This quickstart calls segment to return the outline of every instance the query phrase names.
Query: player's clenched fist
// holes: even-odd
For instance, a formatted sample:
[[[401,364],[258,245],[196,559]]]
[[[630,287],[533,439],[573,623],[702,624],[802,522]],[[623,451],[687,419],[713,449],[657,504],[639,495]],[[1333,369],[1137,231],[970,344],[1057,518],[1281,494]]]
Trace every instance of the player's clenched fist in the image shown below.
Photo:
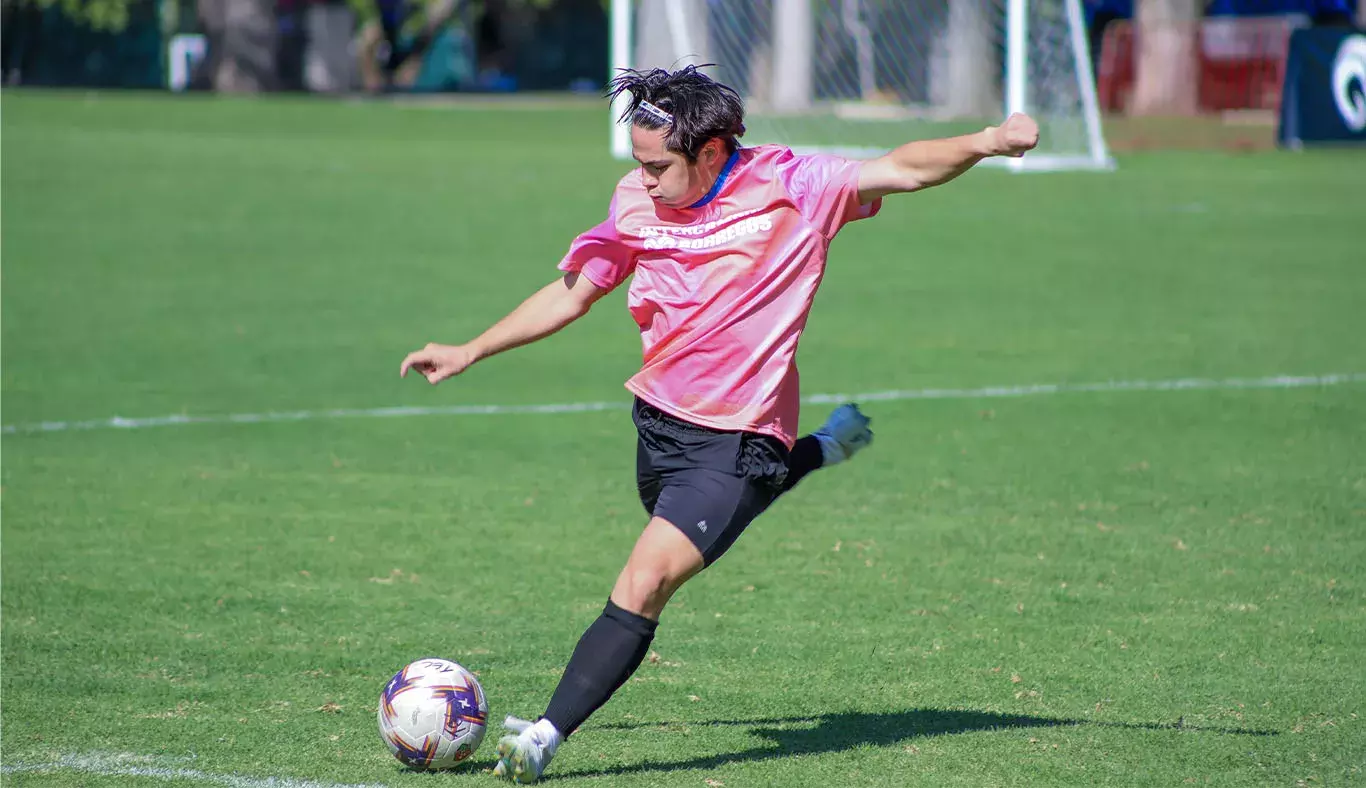
[[[465,346],[454,346],[429,343],[422,349],[409,354],[403,360],[400,372],[400,376],[406,376],[409,368],[423,375],[429,383],[436,384],[448,378],[459,374],[467,369],[475,360],[474,354]]]
[[[1037,123],[1029,116],[1023,113],[1012,113],[1001,126],[987,128],[987,134],[992,141],[993,155],[1018,157],[1037,146],[1039,139],[1039,131]]]

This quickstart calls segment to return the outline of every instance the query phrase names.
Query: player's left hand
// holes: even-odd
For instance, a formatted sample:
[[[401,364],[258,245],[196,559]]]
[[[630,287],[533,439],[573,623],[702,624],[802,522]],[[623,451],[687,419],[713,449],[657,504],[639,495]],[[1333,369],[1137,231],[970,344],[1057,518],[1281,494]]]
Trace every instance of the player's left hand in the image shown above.
[[[992,148],[995,155],[1014,157],[1020,157],[1037,146],[1039,139],[1039,129],[1037,123],[1026,113],[1012,113],[1001,126],[987,128],[987,132],[992,141]]]

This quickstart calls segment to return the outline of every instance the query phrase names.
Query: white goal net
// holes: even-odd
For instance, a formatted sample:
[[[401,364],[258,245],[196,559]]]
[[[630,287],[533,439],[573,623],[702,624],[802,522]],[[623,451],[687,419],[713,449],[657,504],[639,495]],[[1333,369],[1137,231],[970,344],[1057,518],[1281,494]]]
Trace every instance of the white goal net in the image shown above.
[[[971,132],[1001,121],[1011,111],[1029,112],[1040,124],[1040,147],[1022,159],[996,160],[1022,170],[1105,169],[1112,166],[1101,129],[1081,0],[612,0],[612,68],[674,68],[689,64],[715,64],[707,73],[740,92],[746,101],[747,144],[779,142],[797,149],[832,151],[859,158],[875,156],[909,140]],[[620,158],[629,157],[629,130],[615,123],[620,107],[613,107],[612,152]]]

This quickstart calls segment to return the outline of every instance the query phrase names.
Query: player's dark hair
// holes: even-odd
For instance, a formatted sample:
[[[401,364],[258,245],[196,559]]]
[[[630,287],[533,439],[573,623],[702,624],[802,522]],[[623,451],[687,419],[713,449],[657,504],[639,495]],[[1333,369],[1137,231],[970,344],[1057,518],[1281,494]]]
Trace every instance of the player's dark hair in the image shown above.
[[[690,162],[695,161],[703,146],[712,138],[721,138],[730,152],[738,147],[737,138],[745,133],[743,100],[735,90],[712,79],[699,71],[697,66],[689,65],[674,71],[659,68],[648,70],[621,69],[619,74],[609,83],[607,95],[613,100],[624,94],[629,96],[629,103],[619,120],[648,129],[668,128],[666,147],[685,156]],[[642,102],[647,102],[673,116],[672,123],[642,107]]]

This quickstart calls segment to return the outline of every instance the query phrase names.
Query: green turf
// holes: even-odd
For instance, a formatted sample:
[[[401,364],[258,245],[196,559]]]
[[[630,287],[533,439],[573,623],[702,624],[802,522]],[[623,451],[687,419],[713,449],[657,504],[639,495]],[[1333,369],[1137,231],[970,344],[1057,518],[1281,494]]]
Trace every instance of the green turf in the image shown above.
[[[651,663],[560,752],[553,784],[654,786],[1341,785],[1365,780],[1366,382],[1319,388],[1105,393],[870,404],[878,441],[853,463],[805,481],[667,609]],[[540,712],[577,637],[598,611],[643,519],[633,488],[633,434],[625,411],[579,414],[336,420],[4,435],[3,470],[3,782],[19,786],[203,785],[269,777],[412,786],[489,784],[490,741],[470,771],[437,777],[403,771],[378,741],[373,708],[384,681],[408,660],[434,653],[479,671],[495,717]],[[442,107],[6,92],[3,108],[3,423],[414,405],[620,401],[640,351],[619,292],[561,336],[487,363],[440,389],[395,375],[403,354],[429,340],[463,341],[548,279],[572,235],[600,220],[621,165],[607,159],[604,112],[571,104]],[[944,189],[888,201],[879,219],[848,227],[837,241],[800,357],[806,392],[1366,372],[1366,280],[1361,269],[1361,154],[1150,154],[1122,158],[1117,173],[1032,176],[977,172]]]

